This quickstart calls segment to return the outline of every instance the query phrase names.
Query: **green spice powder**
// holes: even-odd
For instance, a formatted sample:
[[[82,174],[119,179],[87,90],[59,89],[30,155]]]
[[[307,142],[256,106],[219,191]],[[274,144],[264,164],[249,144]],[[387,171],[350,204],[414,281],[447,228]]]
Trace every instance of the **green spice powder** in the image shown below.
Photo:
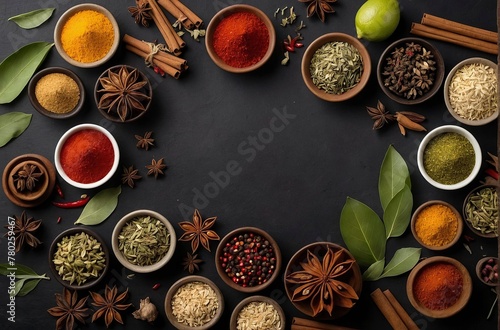
[[[439,183],[448,185],[455,184],[462,181],[468,177],[472,171],[475,164],[475,153],[472,145],[467,138],[458,133],[448,132],[439,135],[430,140],[424,151],[423,160],[425,170],[432,179]]]

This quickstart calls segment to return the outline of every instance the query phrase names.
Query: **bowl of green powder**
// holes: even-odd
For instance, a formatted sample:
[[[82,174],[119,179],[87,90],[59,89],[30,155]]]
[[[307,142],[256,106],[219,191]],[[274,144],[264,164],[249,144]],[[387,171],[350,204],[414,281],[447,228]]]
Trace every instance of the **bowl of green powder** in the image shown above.
[[[417,162],[419,170],[425,180],[435,187],[444,190],[456,190],[464,187],[471,183],[477,175],[480,169],[482,161],[482,155],[480,146],[475,137],[468,131],[461,127],[453,125],[446,125],[437,128],[428,133],[420,143],[417,153]]]

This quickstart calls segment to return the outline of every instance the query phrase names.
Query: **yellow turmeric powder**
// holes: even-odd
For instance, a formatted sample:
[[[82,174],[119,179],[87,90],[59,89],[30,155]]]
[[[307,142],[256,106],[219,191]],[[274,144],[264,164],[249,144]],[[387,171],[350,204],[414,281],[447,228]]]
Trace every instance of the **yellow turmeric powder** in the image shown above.
[[[424,208],[417,216],[415,223],[415,231],[418,238],[425,244],[431,246],[443,246],[449,244],[456,236],[458,228],[458,218],[451,208],[442,204],[433,204]]]
[[[111,49],[114,39],[114,30],[111,21],[103,14],[94,10],[82,10],[71,16],[64,25],[61,32],[61,39],[62,47],[69,57],[81,63],[90,63],[95,62],[103,58]]]

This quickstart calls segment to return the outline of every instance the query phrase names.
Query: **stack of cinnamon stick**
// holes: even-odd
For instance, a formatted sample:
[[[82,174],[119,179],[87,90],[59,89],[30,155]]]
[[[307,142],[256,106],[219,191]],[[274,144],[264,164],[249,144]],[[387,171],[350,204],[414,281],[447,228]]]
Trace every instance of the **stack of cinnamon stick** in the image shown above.
[[[294,317],[292,320],[291,330],[356,330],[351,328],[336,325],[328,323],[320,322],[312,320],[302,318]]]
[[[392,327],[393,329],[398,330],[419,330],[418,326],[415,323],[393,295],[390,290],[382,290],[378,288],[371,293],[371,297],[384,316]]]
[[[420,36],[448,42],[473,49],[492,54],[498,54],[498,36],[497,32],[490,31],[470,26],[435,16],[425,13],[422,18],[421,23],[413,23],[411,28],[410,33]]]

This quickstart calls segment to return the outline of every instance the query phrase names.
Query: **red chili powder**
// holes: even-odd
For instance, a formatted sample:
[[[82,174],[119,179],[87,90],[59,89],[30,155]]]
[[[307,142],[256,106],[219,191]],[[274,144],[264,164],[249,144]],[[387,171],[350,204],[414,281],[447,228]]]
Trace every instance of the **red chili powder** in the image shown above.
[[[454,265],[444,262],[427,265],[418,273],[413,285],[413,292],[416,300],[429,309],[434,310],[443,310],[455,304],[461,295],[463,290],[463,279],[461,273]]]
[[[237,12],[223,18],[215,29],[213,37],[213,44],[216,54],[227,64],[233,67],[240,68],[248,67],[260,61],[264,56],[269,46],[269,32],[263,21],[253,13],[245,12]]]
[[[73,180],[80,183],[91,183],[96,182],[103,178],[111,169],[114,161],[114,152],[112,144],[108,137],[101,132],[91,129],[84,129],[73,134],[66,140],[61,149],[60,158],[61,165],[65,173]]]

